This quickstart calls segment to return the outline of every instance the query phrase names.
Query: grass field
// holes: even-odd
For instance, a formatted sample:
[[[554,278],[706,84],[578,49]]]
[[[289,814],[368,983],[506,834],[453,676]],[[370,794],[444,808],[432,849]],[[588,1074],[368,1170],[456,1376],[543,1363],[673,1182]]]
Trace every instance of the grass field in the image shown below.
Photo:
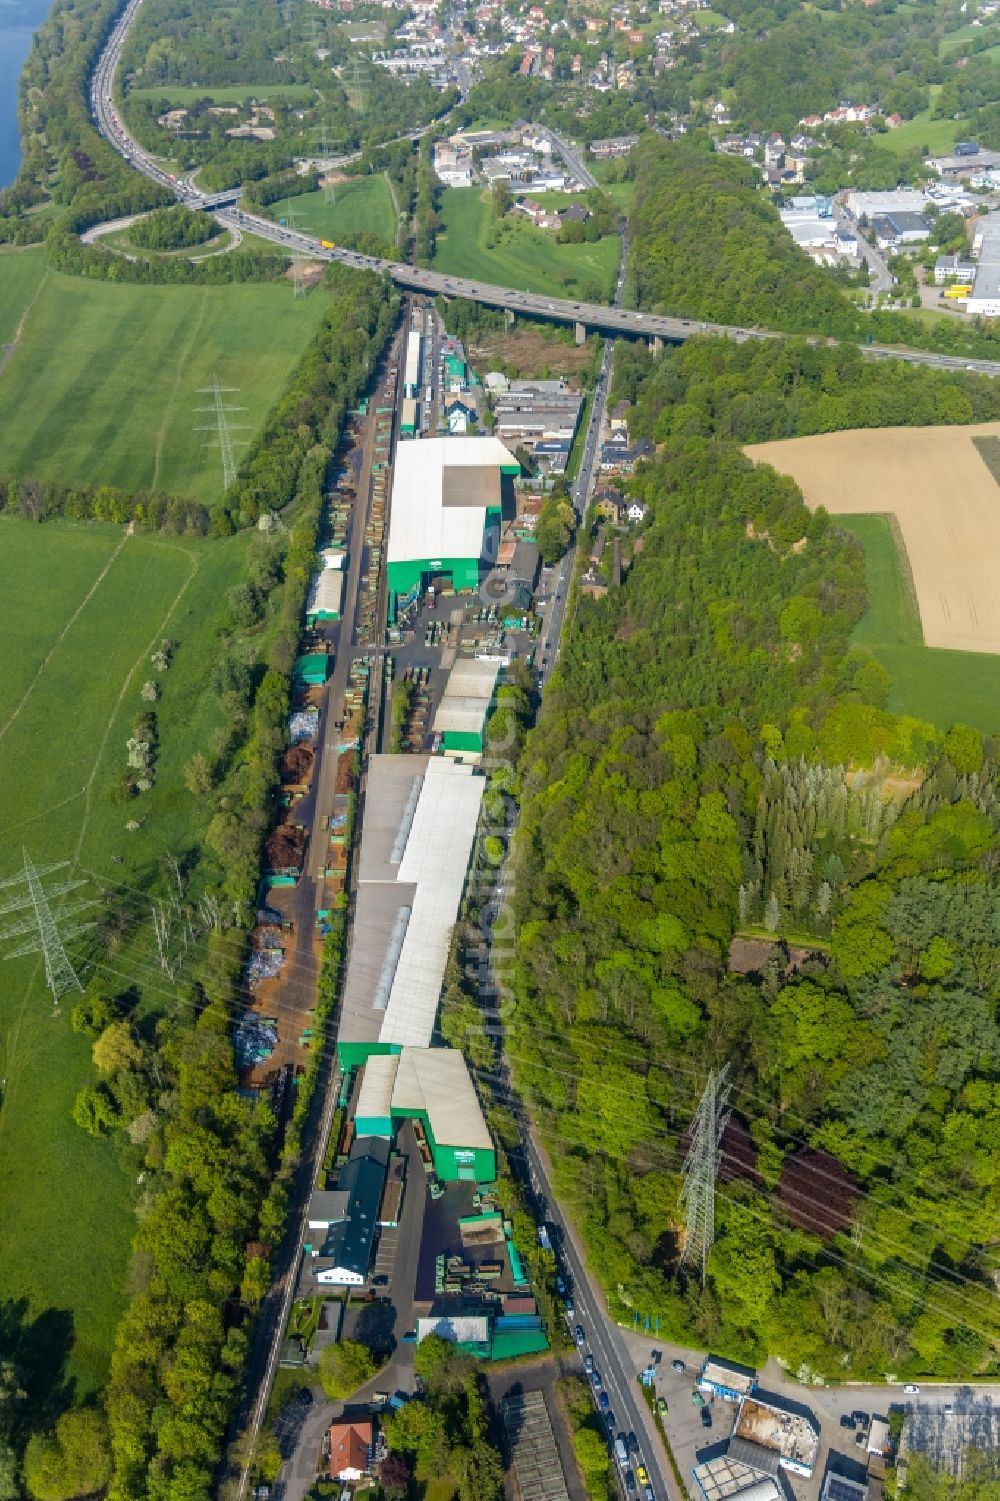
[[[384,176],[380,173],[346,179],[334,186],[335,201],[331,204],[325,203],[323,190],[296,196],[289,201],[299,227],[321,238],[336,241],[346,233],[375,235],[388,244],[395,244],[396,218],[388,186]],[[269,206],[266,212],[275,220],[285,216],[288,203],[283,200]]]
[[[23,313],[36,294],[46,274],[46,259],[44,249],[9,250],[0,251],[0,283],[4,292],[0,299],[0,344],[12,341]]]
[[[958,720],[991,734],[1000,730],[1000,658],[984,654],[926,648],[906,565],[901,562],[891,523],[885,516],[837,516],[836,523],[856,535],[864,548],[869,607],[854,634],[854,641],[870,650],[891,674],[892,688],[888,708],[928,720],[945,729]]]
[[[67,860],[127,888],[143,881],[169,851],[182,862],[199,838],[206,812],[183,787],[183,766],[194,750],[204,748],[221,715],[205,685],[215,649],[226,590],[242,576],[249,537],[197,543],[126,534],[120,527],[61,523],[36,525],[6,516],[0,519],[0,628],[8,645],[0,685],[0,825],[7,837],[1,876],[16,873],[23,844],[37,863]],[[134,1187],[112,1146],[84,1134],[70,1118],[74,1096],[93,1077],[88,1042],[69,1028],[70,997],[55,1015],[38,960],[29,958],[0,964],[0,1074],[6,1079],[0,1126],[0,1299],[26,1299],[32,1318],[43,1314],[56,1347],[67,1346],[69,1376],[85,1391],[104,1381],[115,1324],[124,1302],[124,1279],[135,1222],[131,1210]],[[144,706],[138,690],[154,672],[148,657],[165,635],[178,642],[173,664],[160,678],[163,695],[157,705],[159,753],[155,788],[132,803],[118,800],[130,722]],[[163,1006],[162,978],[103,948],[97,954],[100,978],[111,994],[137,979],[151,989],[145,1003]],[[136,834],[124,830],[130,817],[143,822]]]
[[[283,84],[278,83],[257,85],[249,83],[238,85],[213,85],[185,86],[170,84],[129,90],[130,97],[168,101],[172,107],[188,106],[202,99],[209,98],[219,104],[238,104],[251,98],[263,103],[273,98],[295,101],[308,101],[315,97],[315,90],[307,85]]]
[[[296,300],[289,285],[194,287],[132,286],[96,282],[50,272],[26,321],[21,342],[0,378],[0,473],[73,483],[105,483],[134,489],[155,488],[212,502],[221,495],[221,471],[218,450],[205,445],[212,434],[197,432],[212,416],[198,410],[209,400],[202,392],[216,372],[222,384],[235,389],[228,401],[243,410],[233,420],[247,427],[237,437],[249,440],[279,395],[328,302],[322,290]],[[22,273],[21,298],[30,293],[33,271]],[[0,277],[20,259],[6,254],[0,261]]]
[[[939,45],[939,56],[943,58],[959,54],[972,42],[981,41],[985,35],[995,32],[1000,39],[1000,25],[995,21],[987,21],[985,25],[975,25],[970,23],[945,35]]]
[[[611,294],[619,263],[620,241],[613,235],[593,244],[558,245],[553,232],[537,229],[514,211],[506,216],[501,233],[496,232],[488,202],[478,188],[446,189],[442,197],[443,228],[438,232],[434,268],[446,274],[475,278],[544,295],[599,299]]]
[[[878,137],[880,145],[898,155],[920,152],[925,145],[931,154],[946,154],[962,136],[963,123],[952,119],[932,119],[929,109],[920,113],[910,120]]]

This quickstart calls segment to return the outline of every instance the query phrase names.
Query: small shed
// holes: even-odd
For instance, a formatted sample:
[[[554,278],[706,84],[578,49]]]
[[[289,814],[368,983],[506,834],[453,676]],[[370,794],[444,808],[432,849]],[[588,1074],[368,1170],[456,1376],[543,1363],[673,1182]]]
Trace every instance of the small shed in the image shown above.
[[[318,652],[303,655],[296,660],[293,672],[295,682],[301,684],[312,686],[322,686],[327,680],[330,659],[326,653]]]

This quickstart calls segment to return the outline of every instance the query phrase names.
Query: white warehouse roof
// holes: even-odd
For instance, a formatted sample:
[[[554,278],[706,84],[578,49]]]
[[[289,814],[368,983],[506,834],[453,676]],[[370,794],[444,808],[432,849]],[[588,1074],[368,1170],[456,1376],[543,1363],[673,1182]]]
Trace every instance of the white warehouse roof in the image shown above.
[[[339,616],[341,610],[343,585],[343,573],[335,567],[326,567],[313,578],[306,609],[307,615],[319,612],[335,614]]]
[[[400,1055],[376,1054],[368,1058],[364,1068],[356,1105],[355,1117],[360,1119],[389,1118],[391,1114],[392,1095]]]
[[[428,438],[398,446],[395,455],[387,555],[389,563],[480,557],[482,550],[486,507],[500,505],[500,470],[517,470],[517,461],[497,438],[484,436]]]
[[[486,779],[472,774],[472,768],[437,757],[429,761],[397,874],[397,881],[415,888],[410,914],[393,978],[379,1039],[384,1043],[427,1047],[432,1037],[452,932],[461,902]]]
[[[406,1048],[397,1057],[398,1067],[392,1097],[393,1106],[398,1112],[425,1111],[436,1144],[462,1148],[492,1150],[492,1143],[466,1062],[460,1051],[446,1047],[429,1049]]]
[[[493,695],[500,664],[497,660],[458,659],[452,667],[433,724],[434,732],[479,733],[482,729]]]

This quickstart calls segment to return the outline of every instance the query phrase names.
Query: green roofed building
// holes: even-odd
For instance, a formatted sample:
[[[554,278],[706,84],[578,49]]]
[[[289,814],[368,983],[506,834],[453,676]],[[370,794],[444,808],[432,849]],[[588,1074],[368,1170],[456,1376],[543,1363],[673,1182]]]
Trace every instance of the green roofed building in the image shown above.
[[[326,653],[319,652],[307,654],[297,659],[294,666],[294,678],[297,683],[309,685],[323,685],[326,681],[330,659]]]
[[[357,1136],[391,1137],[397,1123],[408,1118],[420,1121],[433,1159],[435,1173],[443,1181],[495,1182],[496,1173],[495,1151],[464,1056],[452,1048],[403,1047],[399,1054],[370,1056],[366,1064],[354,1116]]]
[[[434,718],[433,731],[441,737],[441,748],[445,754],[477,757],[483,754],[486,722],[492,705],[499,669],[497,660],[457,659],[450,672],[441,701]]]
[[[426,439],[398,446],[395,459],[387,552],[389,590],[400,597],[440,576],[449,578],[455,590],[475,589],[485,568],[486,541],[491,532],[498,535],[503,515],[513,513],[512,479],[521,471],[516,458],[494,437],[447,437]]]

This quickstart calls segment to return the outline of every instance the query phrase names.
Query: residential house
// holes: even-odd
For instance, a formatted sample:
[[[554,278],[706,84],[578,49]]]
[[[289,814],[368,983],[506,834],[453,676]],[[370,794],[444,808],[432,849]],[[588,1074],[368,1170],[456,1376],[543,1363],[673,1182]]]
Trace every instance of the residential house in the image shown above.
[[[358,1481],[368,1473],[373,1447],[373,1422],[369,1417],[336,1420],[331,1426],[329,1432],[330,1465],[329,1474],[331,1478],[343,1481]]]
[[[644,503],[637,501],[632,501],[627,508],[627,519],[632,524],[637,524],[641,522],[645,519],[647,512],[647,508]]]
[[[560,211],[559,218],[562,223],[573,222],[586,223],[591,216],[590,212],[585,206],[578,204],[573,204]]]
[[[593,498],[593,504],[595,513],[616,524],[621,524],[625,516],[626,506],[624,497],[620,491],[612,487],[603,486],[596,491]]]
[[[592,141],[589,146],[590,153],[602,159],[619,157],[627,155],[637,143],[638,135],[632,134],[618,137],[600,139]]]

